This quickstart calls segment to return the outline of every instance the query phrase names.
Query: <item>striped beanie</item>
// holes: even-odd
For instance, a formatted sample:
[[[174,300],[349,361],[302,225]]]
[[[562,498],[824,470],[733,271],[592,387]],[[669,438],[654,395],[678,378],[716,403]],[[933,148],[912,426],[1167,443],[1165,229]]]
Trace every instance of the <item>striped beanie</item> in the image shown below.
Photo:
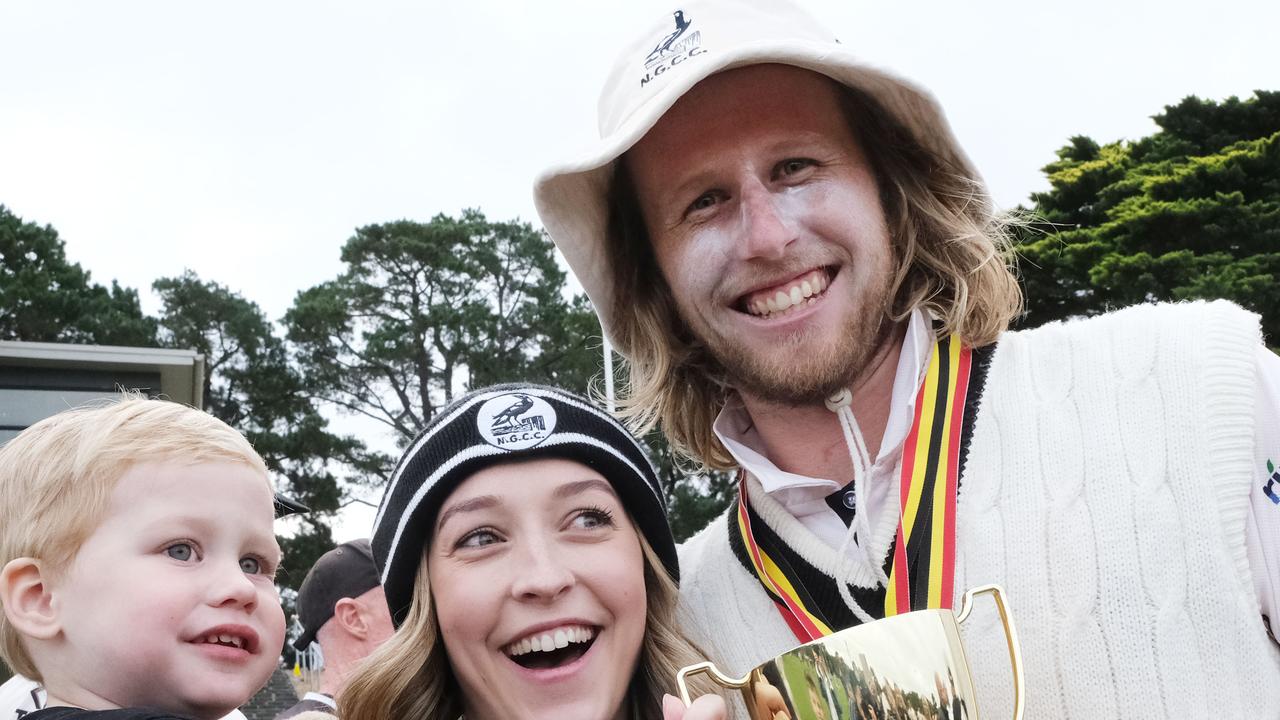
[[[668,525],[662,488],[644,450],[617,420],[582,398],[557,388],[522,383],[498,385],[471,392],[439,411],[428,426],[411,443],[395,469],[376,514],[371,547],[394,623],[398,627],[407,615],[413,596],[415,578],[431,538],[439,508],[451,492],[467,478],[490,465],[543,458],[560,458],[579,462],[599,472],[613,487],[623,505],[673,578],[679,578],[675,543]]]

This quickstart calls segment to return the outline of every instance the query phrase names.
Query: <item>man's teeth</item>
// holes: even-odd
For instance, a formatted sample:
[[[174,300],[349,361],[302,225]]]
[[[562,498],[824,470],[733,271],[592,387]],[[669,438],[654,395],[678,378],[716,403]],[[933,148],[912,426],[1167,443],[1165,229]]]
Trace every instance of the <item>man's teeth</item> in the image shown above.
[[[572,643],[586,643],[595,637],[595,630],[587,627],[579,626],[567,626],[553,631],[528,637],[508,645],[506,651],[509,656],[516,657],[532,652],[547,652],[566,647]]]
[[[202,643],[228,645],[241,649],[244,649],[245,641],[241,637],[224,634],[218,634],[214,635],[210,635],[201,639]]]
[[[785,312],[801,304],[815,302],[814,297],[825,291],[829,284],[829,279],[825,270],[815,270],[792,282],[789,286],[767,293],[759,293],[748,299],[747,309],[753,316],[766,317]]]

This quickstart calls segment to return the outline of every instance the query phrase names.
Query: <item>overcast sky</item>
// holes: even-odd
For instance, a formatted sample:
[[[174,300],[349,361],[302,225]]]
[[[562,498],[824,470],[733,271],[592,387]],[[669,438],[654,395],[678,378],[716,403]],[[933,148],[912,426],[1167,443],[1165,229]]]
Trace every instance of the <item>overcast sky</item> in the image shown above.
[[[0,203],[27,220],[56,227],[70,255],[104,284],[113,279],[142,291],[146,310],[157,309],[149,283],[190,268],[241,293],[278,319],[298,292],[339,272],[339,248],[357,226],[479,207],[492,218],[536,220],[529,187],[541,167],[568,156],[594,136],[596,95],[618,45],[637,28],[680,7],[679,0],[541,0],[522,2],[263,1],[243,2],[0,0]],[[1039,171],[1072,134],[1087,134],[1101,141],[1140,137],[1155,130],[1149,116],[1189,94],[1217,99],[1280,87],[1280,3],[1259,1],[1079,0],[930,2],[810,0],[807,4],[854,52],[928,86],[940,98],[961,141],[1005,207],[1047,186]]]

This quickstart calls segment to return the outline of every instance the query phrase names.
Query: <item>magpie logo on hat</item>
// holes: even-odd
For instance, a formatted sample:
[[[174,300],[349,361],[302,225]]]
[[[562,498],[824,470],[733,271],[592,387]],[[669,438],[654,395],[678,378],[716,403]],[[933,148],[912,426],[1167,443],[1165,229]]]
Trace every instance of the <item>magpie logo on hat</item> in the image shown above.
[[[686,19],[682,10],[678,10],[673,13],[676,29],[661,40],[645,59],[645,66],[650,67],[659,62],[666,56],[683,51],[690,42],[682,42],[678,45],[674,45],[692,24],[691,20]],[[700,39],[700,33],[695,32],[688,40],[695,42]]]
[[[554,432],[557,420],[555,409],[545,400],[527,393],[515,392],[497,396],[482,404],[477,415],[477,430],[488,444],[506,450],[523,450],[539,445]]]
[[[644,59],[645,74],[640,83],[642,87],[654,78],[687,59],[703,53],[700,30],[685,34],[692,25],[692,20],[686,18],[682,10],[676,10],[673,14],[675,29],[664,36]]]

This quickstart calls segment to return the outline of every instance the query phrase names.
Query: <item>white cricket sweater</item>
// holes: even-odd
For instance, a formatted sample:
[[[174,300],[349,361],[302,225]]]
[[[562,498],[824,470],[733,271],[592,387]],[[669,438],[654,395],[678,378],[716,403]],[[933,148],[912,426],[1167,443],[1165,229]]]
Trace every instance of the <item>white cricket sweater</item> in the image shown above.
[[[1253,473],[1254,353],[1260,340],[1257,318],[1227,302],[1136,306],[1093,319],[1004,334],[992,356],[961,478],[958,506],[956,603],[965,588],[994,582],[1005,586],[1021,638],[1026,678],[1027,718],[1169,718],[1280,718],[1280,650],[1266,633],[1253,587],[1245,544],[1245,522]],[[727,520],[722,517],[681,547],[683,621],[690,634],[727,672],[740,673],[798,644],[772,602],[730,549]],[[962,628],[984,718],[1011,717],[1012,690],[1005,642],[994,608],[983,600]],[[753,510],[807,562],[831,576],[836,554],[755,484],[749,492]]]

